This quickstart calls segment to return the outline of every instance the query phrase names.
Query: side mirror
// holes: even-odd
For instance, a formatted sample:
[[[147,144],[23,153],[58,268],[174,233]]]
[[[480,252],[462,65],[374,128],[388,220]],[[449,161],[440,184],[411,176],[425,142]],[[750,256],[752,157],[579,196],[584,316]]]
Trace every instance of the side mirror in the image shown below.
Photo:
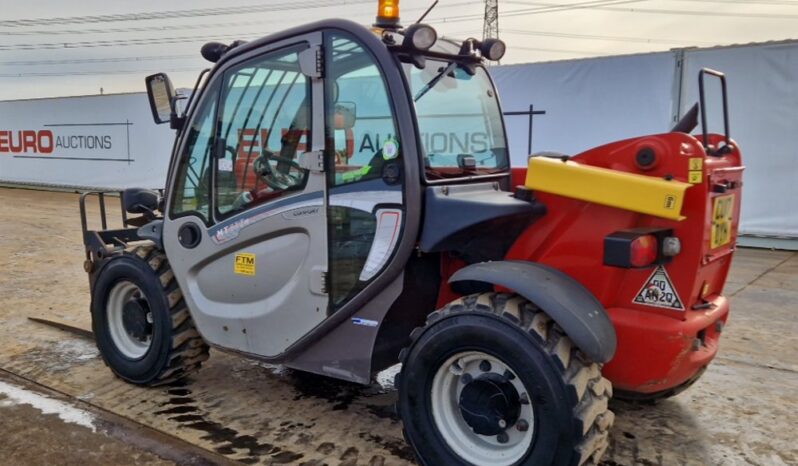
[[[156,124],[168,123],[177,118],[176,105],[176,93],[168,76],[164,73],[158,73],[147,77],[145,79],[149,101],[154,120]]]

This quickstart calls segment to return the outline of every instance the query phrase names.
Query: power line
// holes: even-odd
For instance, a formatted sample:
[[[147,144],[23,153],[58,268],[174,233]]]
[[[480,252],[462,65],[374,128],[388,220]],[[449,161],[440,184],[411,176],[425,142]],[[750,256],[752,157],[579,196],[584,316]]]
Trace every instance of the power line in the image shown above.
[[[148,26],[105,28],[46,30],[48,29],[36,30],[22,30],[0,31],[0,36],[54,35],[72,35],[120,33],[141,32],[159,31],[168,32],[180,30],[187,30],[245,26],[253,26],[261,25],[265,23],[285,23],[285,20],[258,20],[256,21],[236,21],[223,23],[181,24],[165,26]],[[449,8],[473,5],[473,2],[459,2],[455,3],[448,3],[436,8],[436,10],[442,8]],[[424,8],[410,8],[403,10],[405,13],[424,10]],[[364,16],[368,13],[362,12],[349,16],[356,17]]]
[[[77,76],[129,75],[140,75],[158,72],[195,72],[199,69],[196,67],[179,67],[165,70],[163,69],[143,69],[80,71],[33,72],[11,73],[0,73],[0,79],[20,78],[56,77]],[[532,47],[513,47],[513,49],[529,51],[553,53],[558,53],[595,56],[601,55],[591,51]]]
[[[177,10],[155,11],[135,13],[62,17],[38,18],[19,19],[0,21],[0,27],[24,27],[42,25],[75,24],[100,23],[128,21],[156,20],[205,16],[216,16],[246,14],[297,9],[297,4],[293,2],[265,5],[246,5],[218,8],[206,8]],[[316,0],[301,4],[302,9],[312,8],[333,7],[355,4],[372,3],[372,0]]]
[[[60,65],[110,63],[137,62],[168,60],[197,59],[201,58],[199,54],[184,55],[145,56],[122,57],[104,58],[68,59],[36,60],[28,60],[8,61],[0,62],[0,66],[19,66]]]
[[[141,32],[159,31],[168,32],[179,30],[205,29],[217,27],[229,27],[259,25],[271,22],[280,22],[276,20],[270,21],[246,21],[238,22],[170,25],[168,26],[146,26],[122,28],[77,29],[59,30],[31,30],[9,31],[0,31],[0,36],[20,36],[43,35],[73,35],[118,33]]]
[[[51,72],[12,73],[4,73],[0,74],[0,78],[20,78],[43,77],[87,76],[104,75],[146,74],[166,71],[167,72],[179,72],[190,71],[197,72],[198,68],[189,68],[174,68],[167,70],[160,69],[158,70],[117,70],[97,71]]]
[[[502,17],[523,15],[523,16],[588,8],[595,8],[606,5],[615,5],[644,2],[649,0],[593,0],[583,2],[568,4],[537,3],[538,8],[512,10],[500,13]],[[429,23],[443,23],[469,21],[476,19],[483,19],[484,15],[461,15],[459,16],[453,16],[427,21]],[[503,3],[518,3],[532,5],[536,3],[514,2],[516,1],[503,0]]]
[[[185,36],[168,38],[127,39],[111,40],[87,41],[55,43],[19,44],[5,45],[0,45],[0,52],[4,51],[27,50],[44,50],[63,49],[86,48],[118,46],[153,45],[191,42],[200,41],[205,41],[217,39],[244,39],[256,37],[261,37],[269,34],[269,32],[247,32],[234,34]]]
[[[723,17],[759,18],[766,19],[798,19],[798,14],[768,13],[742,13],[723,11],[686,10],[682,9],[678,10],[668,9],[642,8],[632,7],[634,8],[599,5],[586,5],[578,8],[631,13],[658,14],[677,15],[700,16]],[[505,0],[506,3],[525,5],[535,5],[542,8],[549,7],[554,7],[561,4],[554,4],[550,3],[518,0]],[[527,11],[535,12],[536,8],[531,10],[518,10],[508,13],[503,13],[502,16],[515,16],[523,14]]]
[[[714,42],[697,41],[670,39],[658,39],[641,37],[619,36],[594,35],[586,34],[566,33],[542,31],[536,31],[509,29],[504,29],[504,33],[523,35],[551,37],[575,39],[582,39],[624,42],[659,44],[669,45],[678,44],[691,45],[702,44],[707,45],[714,44]]]
[[[561,49],[547,48],[531,47],[517,46],[509,48],[509,50],[517,50],[536,51],[543,52],[560,53],[580,55],[598,56],[603,55],[592,51]]]
[[[725,4],[730,3],[756,5],[770,5],[789,6],[798,7],[798,2],[787,0],[671,0],[681,2],[706,3]]]

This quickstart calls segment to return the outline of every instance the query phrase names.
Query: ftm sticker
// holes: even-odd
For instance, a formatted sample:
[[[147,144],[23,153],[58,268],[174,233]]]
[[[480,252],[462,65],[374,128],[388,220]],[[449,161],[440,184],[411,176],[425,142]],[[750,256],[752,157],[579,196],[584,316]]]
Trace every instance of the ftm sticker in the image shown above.
[[[675,289],[664,267],[660,265],[648,279],[636,296],[633,301],[633,303],[675,310],[684,310],[684,306]]]
[[[249,253],[240,253],[235,255],[234,272],[236,274],[250,276],[256,276],[255,254]]]

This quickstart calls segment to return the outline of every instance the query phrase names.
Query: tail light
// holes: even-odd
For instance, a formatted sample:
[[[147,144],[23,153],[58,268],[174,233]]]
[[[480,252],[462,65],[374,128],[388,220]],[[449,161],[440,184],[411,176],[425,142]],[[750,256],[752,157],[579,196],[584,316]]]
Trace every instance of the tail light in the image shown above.
[[[678,239],[672,236],[672,230],[666,229],[647,229],[620,230],[607,236],[604,241],[604,265],[628,268],[641,268],[668,262],[673,256],[679,253],[678,248],[673,245],[678,243]]]
[[[630,242],[630,254],[629,261],[632,267],[644,267],[653,263],[657,260],[658,254],[658,246],[656,237],[652,235],[641,235]]]

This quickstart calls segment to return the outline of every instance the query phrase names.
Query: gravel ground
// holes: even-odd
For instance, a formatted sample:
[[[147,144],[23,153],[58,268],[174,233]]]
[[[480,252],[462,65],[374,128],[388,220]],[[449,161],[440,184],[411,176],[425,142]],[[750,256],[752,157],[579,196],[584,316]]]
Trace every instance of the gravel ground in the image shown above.
[[[315,376],[305,375],[214,351],[203,371],[183,383],[149,390],[128,385],[115,378],[102,362],[91,340],[26,320],[28,316],[55,319],[83,328],[90,328],[88,284],[83,270],[77,195],[16,189],[0,189],[0,352],[0,369],[23,377],[94,406],[205,449],[220,458],[252,464],[284,464],[310,466],[400,466],[414,464],[391,406],[396,398],[389,373],[379,379],[385,383],[362,387]],[[721,344],[720,356],[696,385],[681,395],[652,407],[613,402],[612,409],[618,414],[604,465],[798,465],[795,419],[798,394],[798,255],[788,251],[739,250],[726,291],[732,298],[732,315]],[[37,464],[33,456],[21,456],[43,444],[52,445],[53,451],[74,450],[82,465],[165,464],[145,451],[102,446],[87,427],[68,423],[23,404],[5,405],[0,394],[0,458],[17,458],[9,464]]]

